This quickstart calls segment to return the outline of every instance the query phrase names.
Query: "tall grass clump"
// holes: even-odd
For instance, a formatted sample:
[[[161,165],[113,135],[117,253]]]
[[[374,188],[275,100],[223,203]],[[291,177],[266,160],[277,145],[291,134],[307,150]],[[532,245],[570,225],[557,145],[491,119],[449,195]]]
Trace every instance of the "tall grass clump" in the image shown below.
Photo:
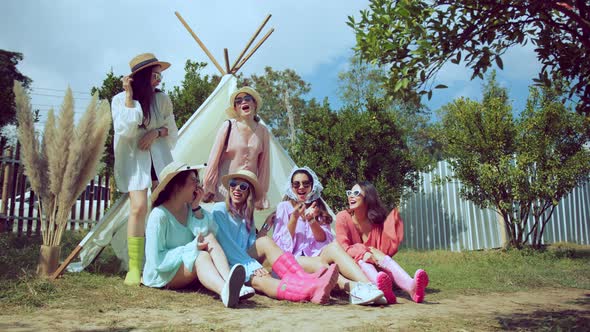
[[[94,94],[84,114],[76,126],[74,124],[74,102],[71,89],[67,90],[57,118],[52,108],[49,112],[41,142],[35,133],[33,115],[29,98],[20,83],[15,82],[14,88],[18,125],[18,136],[21,146],[21,158],[24,165],[24,171],[29,179],[32,189],[39,194],[39,214],[41,221],[42,242],[38,273],[42,275],[49,274],[56,268],[61,240],[71,209],[79,195],[84,191],[87,184],[97,173],[97,167],[104,150],[104,144],[111,124],[110,107],[105,100],[98,100],[98,96]],[[48,248],[58,248],[56,253],[49,254],[44,252]]]

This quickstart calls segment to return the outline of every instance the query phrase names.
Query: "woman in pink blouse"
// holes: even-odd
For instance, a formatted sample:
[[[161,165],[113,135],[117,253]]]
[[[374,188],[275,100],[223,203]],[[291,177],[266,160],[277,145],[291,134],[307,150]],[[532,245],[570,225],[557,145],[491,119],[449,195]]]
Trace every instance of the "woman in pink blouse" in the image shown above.
[[[417,270],[413,279],[408,275],[406,271],[390,257],[395,255],[403,238],[403,222],[396,208],[387,215],[387,211],[380,200],[374,185],[369,182],[365,181],[355,185],[352,189],[347,191],[349,209],[338,213],[336,217],[336,238],[345,251],[356,260],[370,280],[374,281],[385,273],[389,275],[398,286],[409,294],[413,301],[420,303],[424,301],[425,291],[429,281],[427,273],[421,269]],[[378,273],[376,266],[382,271]]]
[[[334,236],[330,227],[332,219],[320,197],[323,188],[316,174],[309,167],[295,167],[292,171],[285,189],[285,201],[278,204],[274,220],[274,226],[273,239],[282,250],[295,256],[300,264],[309,271],[318,271],[332,263],[336,263],[344,276],[340,275],[338,279],[338,286],[350,294],[350,301],[354,304],[387,303],[387,301],[379,302],[384,294],[368,280],[359,267],[334,240]],[[388,286],[391,288],[391,281]]]
[[[245,86],[232,93],[230,100],[230,106],[226,111],[231,119],[224,122],[218,132],[207,163],[208,166],[204,178],[205,202],[217,201],[216,202],[224,201],[227,191],[221,183],[222,176],[244,169],[252,172],[257,175],[262,190],[255,203],[256,209],[263,209],[268,208],[267,192],[269,187],[270,169],[270,135],[266,126],[262,124],[256,112],[262,107],[262,99],[258,93],[250,87]]]

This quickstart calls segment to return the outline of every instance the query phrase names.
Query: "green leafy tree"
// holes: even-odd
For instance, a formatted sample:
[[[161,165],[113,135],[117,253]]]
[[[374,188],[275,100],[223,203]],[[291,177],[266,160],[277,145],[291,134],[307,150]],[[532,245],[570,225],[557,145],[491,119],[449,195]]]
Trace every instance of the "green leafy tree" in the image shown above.
[[[213,91],[221,78],[217,77],[211,77],[207,75],[202,75],[201,71],[208,65],[206,63],[187,60],[185,64],[185,75],[181,85],[173,88],[169,93],[171,99],[178,129],[184,124]]]
[[[358,23],[351,15],[347,24],[354,29],[357,41],[357,49],[363,58],[389,67],[388,91],[409,100],[416,100],[421,93],[432,97],[433,83],[437,73],[447,61],[458,64],[462,62],[472,70],[472,79],[476,77],[483,78],[483,74],[494,64],[503,69],[502,55],[512,46],[533,43],[542,68],[535,82],[549,87],[551,81],[561,77],[573,83],[569,91],[569,97],[576,96],[579,101],[577,110],[590,115],[590,5],[588,1],[569,0],[561,1],[523,1],[473,0],[445,1],[370,0],[369,10],[362,10]],[[434,89],[447,87],[438,84]]]
[[[302,116],[301,131],[292,155],[297,164],[310,166],[319,175],[325,190],[322,195],[334,210],[342,210],[346,205],[345,190],[350,188],[356,181],[369,180],[376,185],[385,203],[390,207],[397,206],[404,190],[414,188],[418,182],[417,170],[403,136],[404,132],[399,126],[395,114],[385,110],[382,104],[370,102],[365,112],[359,112],[350,108],[335,112],[330,110],[326,101],[321,105],[312,99],[309,106],[309,111]]]
[[[104,176],[108,175],[110,180],[111,202],[115,201],[120,195],[116,189],[114,177],[114,149],[113,145],[114,135],[114,131],[113,126],[111,126],[105,144],[104,154],[101,160],[102,168],[99,173]],[[91,90],[91,94],[99,93],[98,94],[99,99],[107,100],[110,106],[114,96],[123,91],[122,83],[121,80],[123,76],[122,75],[116,76],[111,69],[107,74],[100,87],[93,87]]]
[[[518,118],[514,118],[506,90],[498,86],[493,72],[484,88],[484,97],[482,102],[461,98],[443,107],[441,113],[445,145],[456,178],[462,183],[461,195],[483,208],[494,208],[503,218],[509,245],[521,249],[527,242],[536,248],[540,247],[545,226],[550,220],[552,212],[560,199],[583,181],[587,180],[590,173],[590,152],[584,146],[590,138],[586,134],[584,118],[568,109],[558,100],[563,94],[554,88],[532,89],[526,108]],[[531,213],[534,217],[530,232],[527,230]]]
[[[260,93],[264,101],[264,104],[260,111],[260,116],[266,120],[274,135],[287,150],[291,150],[297,137],[301,115],[305,113],[306,107],[306,102],[302,97],[310,91],[310,84],[305,82],[301,78],[295,71],[288,69],[281,71],[275,71],[270,67],[266,67],[264,76],[251,75],[251,79],[254,84],[254,88]]]
[[[15,81],[21,82],[22,86],[26,89],[30,88],[31,79],[23,75],[16,67],[19,62],[23,60],[23,54],[0,49],[0,128],[9,123],[16,123],[16,112],[13,88]]]

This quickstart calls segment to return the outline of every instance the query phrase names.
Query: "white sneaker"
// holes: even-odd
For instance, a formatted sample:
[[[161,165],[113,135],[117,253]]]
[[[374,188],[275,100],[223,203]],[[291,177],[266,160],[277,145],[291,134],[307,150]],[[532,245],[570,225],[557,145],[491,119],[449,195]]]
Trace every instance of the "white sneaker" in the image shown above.
[[[251,287],[244,285],[243,284],[240,290],[239,298],[240,300],[244,300],[250,298],[255,295],[255,289]]]
[[[383,292],[375,287],[371,283],[356,282],[356,284],[351,290],[349,294],[350,298],[350,303],[353,304],[364,305],[369,304],[380,298],[384,296]]]
[[[231,269],[229,273],[228,279],[222,289],[220,296],[223,303],[225,307],[235,307],[239,300],[241,287],[244,283],[245,279],[245,270],[244,266],[240,264],[235,264]]]

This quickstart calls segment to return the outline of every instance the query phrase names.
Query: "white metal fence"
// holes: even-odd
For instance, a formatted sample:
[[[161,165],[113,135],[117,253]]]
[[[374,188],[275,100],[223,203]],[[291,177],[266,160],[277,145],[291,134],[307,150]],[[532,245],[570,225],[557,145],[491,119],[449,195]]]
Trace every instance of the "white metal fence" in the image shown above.
[[[442,185],[436,185],[432,182],[436,176],[443,177],[454,175],[447,161],[440,161],[432,172],[421,174],[423,182],[418,192],[402,202],[400,209],[400,213],[404,221],[404,247],[425,250],[441,249],[455,251],[484,249],[501,247],[504,240],[503,222],[500,216],[494,211],[490,209],[481,209],[469,201],[463,199],[458,195],[462,184],[456,180]],[[543,238],[544,243],[569,242],[580,244],[590,244],[589,236],[590,232],[590,183],[587,182],[575,189],[560,201],[546,227]],[[531,215],[528,225],[530,226],[533,220]]]

